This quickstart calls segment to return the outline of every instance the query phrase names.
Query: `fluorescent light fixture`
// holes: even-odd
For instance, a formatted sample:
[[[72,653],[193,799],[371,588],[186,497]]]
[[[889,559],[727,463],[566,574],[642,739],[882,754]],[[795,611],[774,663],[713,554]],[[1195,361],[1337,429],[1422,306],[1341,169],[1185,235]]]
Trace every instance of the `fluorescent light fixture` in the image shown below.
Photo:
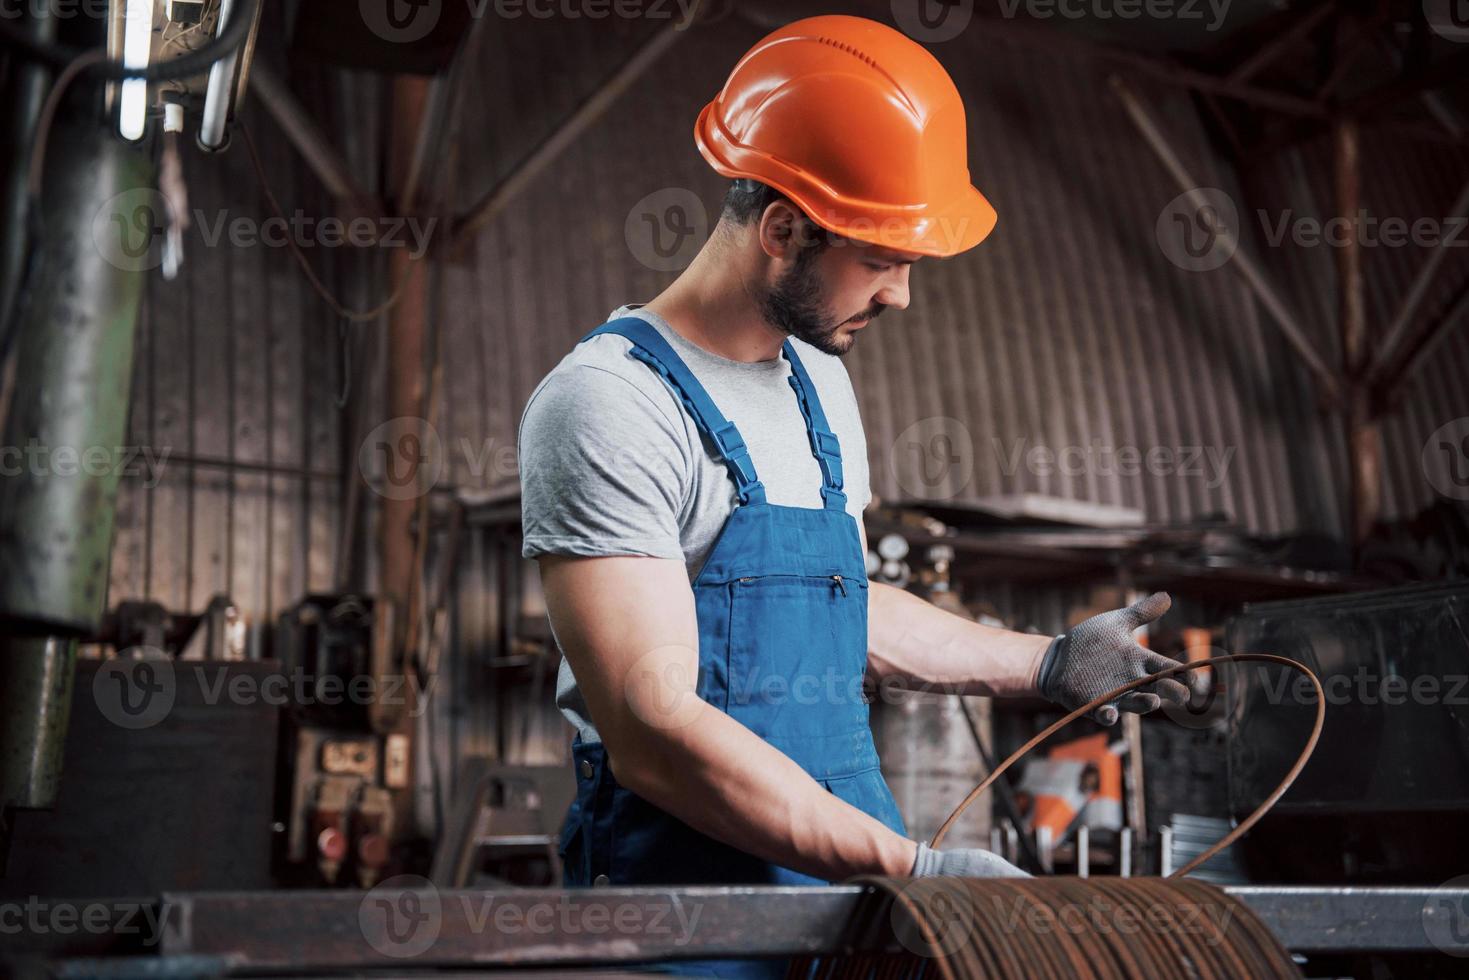
[[[154,14],[154,0],[124,0],[124,21],[123,62],[126,67],[146,67],[150,59],[152,26]],[[130,140],[140,139],[145,131],[148,90],[147,80],[131,77],[122,82],[120,98],[120,117],[119,128],[122,136]]]

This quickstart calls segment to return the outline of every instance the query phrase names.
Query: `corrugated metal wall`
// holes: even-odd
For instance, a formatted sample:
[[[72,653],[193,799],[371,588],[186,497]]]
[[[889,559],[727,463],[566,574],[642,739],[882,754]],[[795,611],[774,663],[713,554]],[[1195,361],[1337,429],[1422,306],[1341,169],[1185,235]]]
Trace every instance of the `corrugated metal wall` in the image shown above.
[[[257,228],[269,213],[242,145],[217,156],[204,156],[187,137],[181,144],[192,226],[185,235],[185,265],[172,283],[153,271],[147,283],[135,360],[129,441],[162,462],[157,470],[122,480],[109,602],[146,597],[174,610],[200,611],[215,593],[231,594],[253,626],[267,622],[309,590],[329,589],[336,549],[341,453],[337,399],[343,390],[342,345],[335,316],[309,287],[287,249],[231,236],[228,223],[242,220]],[[316,220],[336,210],[263,114],[250,107],[245,113],[276,195],[288,215],[297,210]],[[358,259],[341,249],[309,248],[313,265],[331,288],[356,296]]]

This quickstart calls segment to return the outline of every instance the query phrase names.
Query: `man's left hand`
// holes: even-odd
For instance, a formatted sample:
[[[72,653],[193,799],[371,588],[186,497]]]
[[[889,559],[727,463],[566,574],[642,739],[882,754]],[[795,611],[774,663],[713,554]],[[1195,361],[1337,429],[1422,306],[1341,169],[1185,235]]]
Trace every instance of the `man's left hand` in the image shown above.
[[[1125,608],[1090,617],[1051,643],[1038,674],[1040,693],[1070,711],[1123,684],[1177,665],[1177,661],[1144,648],[1134,640],[1133,630],[1159,619],[1171,607],[1171,598],[1161,591]],[[1146,713],[1157,709],[1165,701],[1183,705],[1202,682],[1197,671],[1157,680],[1094,710],[1091,717],[1102,725],[1115,724],[1119,710]]]

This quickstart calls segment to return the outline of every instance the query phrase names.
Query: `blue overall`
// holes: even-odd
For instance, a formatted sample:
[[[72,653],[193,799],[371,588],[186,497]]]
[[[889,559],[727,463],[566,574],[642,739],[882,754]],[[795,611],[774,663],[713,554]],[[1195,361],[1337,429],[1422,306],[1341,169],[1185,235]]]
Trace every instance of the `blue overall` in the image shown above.
[[[790,382],[805,419],[810,446],[820,466],[822,509],[770,505],[743,440],[665,339],[647,322],[630,316],[606,323],[583,338],[613,332],[633,342],[631,353],[672,385],[702,436],[726,466],[739,498],[693,584],[699,631],[698,696],[734,718],[790,758],[828,790],[906,837],[903,821],[880,769],[861,685],[867,662],[867,578],[857,523],[846,510],[840,448],[827,423],[814,385],[789,341],[781,349],[791,367]],[[703,884],[824,885],[824,881],[763,860],[704,835],[616,783],[601,743],[583,743],[578,735],[571,746],[579,790],[562,829],[565,886]],[[681,974],[747,977],[784,975],[784,961],[733,960],[668,962],[662,968]]]

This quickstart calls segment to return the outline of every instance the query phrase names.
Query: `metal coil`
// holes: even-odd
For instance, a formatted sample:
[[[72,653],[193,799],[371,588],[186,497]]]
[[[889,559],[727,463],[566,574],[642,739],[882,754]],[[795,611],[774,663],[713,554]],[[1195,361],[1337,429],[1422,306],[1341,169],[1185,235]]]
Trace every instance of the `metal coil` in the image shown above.
[[[891,929],[888,951],[792,960],[789,980],[939,978],[951,980],[978,978],[1177,978],[1195,980],[1302,976],[1288,952],[1250,908],[1212,885],[1182,877],[1239,838],[1273,806],[1308,762],[1324,725],[1325,699],[1318,677],[1302,664],[1269,654],[1237,654],[1182,664],[1126,684],[1080,707],[1041,732],[998,766],[962,801],[936,833],[930,845],[936,848],[960,816],[992,783],[1023,756],[1068,723],[1129,692],[1167,676],[1229,662],[1269,662],[1303,672],[1315,688],[1317,711],[1311,734],[1297,760],[1275,790],[1232,831],[1168,878],[1007,878],[1001,879],[857,877],[851,883],[867,885],[875,899],[851,926],[870,945],[874,928]]]
[[[937,977],[943,980],[1073,978],[1077,977],[1200,980],[1301,977],[1289,953],[1249,907],[1214,886],[1190,879],[1064,877],[1023,879],[903,878],[864,877],[853,880],[873,890],[861,929],[891,929],[890,951],[794,960],[787,976],[793,980],[877,980]]]

